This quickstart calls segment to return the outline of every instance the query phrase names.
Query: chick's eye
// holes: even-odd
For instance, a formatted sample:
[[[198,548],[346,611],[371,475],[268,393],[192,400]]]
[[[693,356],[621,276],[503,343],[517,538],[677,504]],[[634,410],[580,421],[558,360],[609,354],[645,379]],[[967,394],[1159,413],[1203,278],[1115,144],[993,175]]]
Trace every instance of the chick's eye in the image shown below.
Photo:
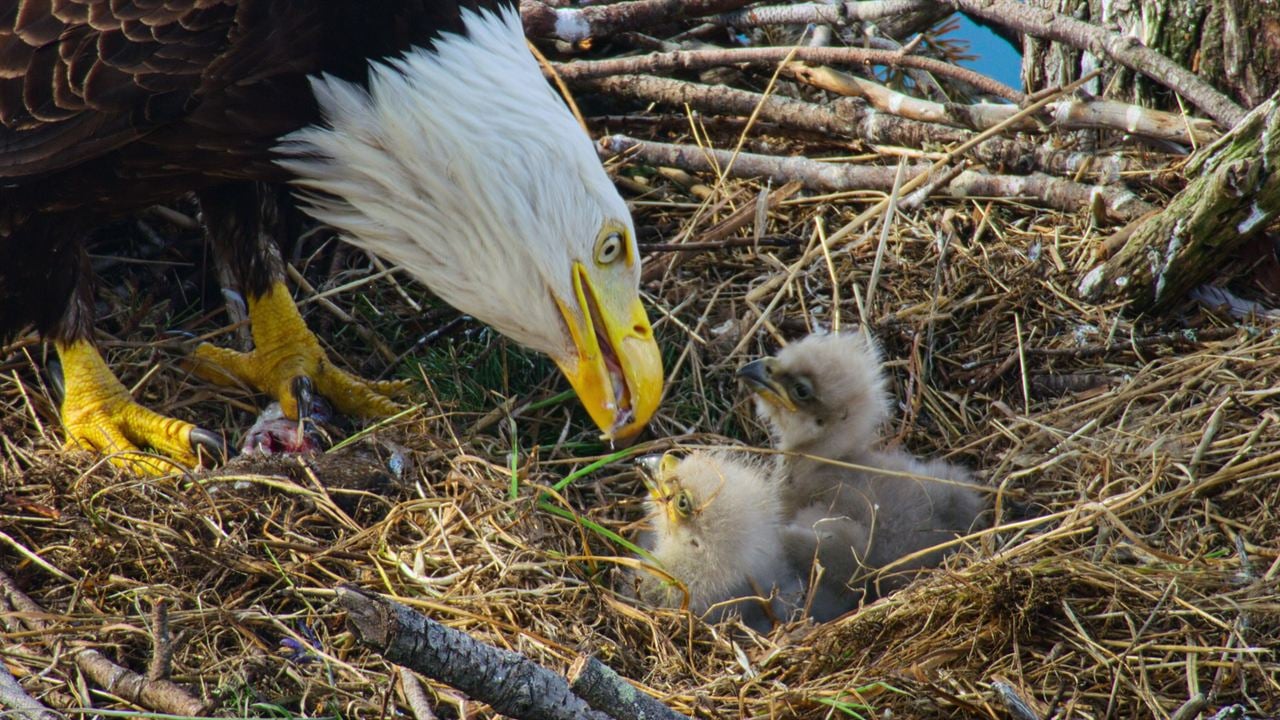
[[[598,264],[605,265],[610,264],[616,261],[623,256],[625,249],[624,239],[620,233],[612,232],[601,239],[596,250],[596,260]]]
[[[692,510],[692,503],[688,493],[680,493],[675,499],[675,503],[676,511],[682,516],[688,516]]]
[[[808,383],[802,382],[796,382],[792,389],[792,393],[795,399],[800,400],[810,400],[813,396],[813,392],[811,387]]]

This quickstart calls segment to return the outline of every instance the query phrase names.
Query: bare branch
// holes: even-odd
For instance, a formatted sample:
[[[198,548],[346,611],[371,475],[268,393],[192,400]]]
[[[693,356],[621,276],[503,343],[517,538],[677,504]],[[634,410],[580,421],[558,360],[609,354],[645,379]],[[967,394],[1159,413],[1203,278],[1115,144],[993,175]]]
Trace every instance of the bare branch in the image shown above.
[[[861,2],[828,3],[813,3],[758,7],[728,12],[706,18],[707,22],[734,27],[755,27],[772,25],[803,24],[813,23],[844,26],[851,21],[872,21],[920,11],[934,5],[934,0],[865,0]]]
[[[607,715],[591,709],[585,701],[573,693],[563,678],[517,653],[481,643],[464,633],[439,624],[401,604],[385,598],[365,594],[352,586],[338,589],[338,601],[348,612],[348,626],[358,639],[388,660],[451,686],[493,707],[497,712],[516,718],[555,720],[613,720]]]
[[[614,135],[601,139],[600,148],[610,154],[626,153],[627,157],[652,165],[669,165],[700,172],[726,172],[735,177],[749,178],[768,177],[779,183],[799,181],[808,189],[829,192],[837,192],[858,189],[877,189],[887,191],[892,184],[895,168],[875,165],[857,165],[822,162],[803,157],[783,157],[722,150],[691,145],[681,145],[644,141],[621,135]],[[917,174],[929,170],[928,164],[908,165],[908,171]]]
[[[968,129],[985,130],[1006,121],[1021,110],[1017,106],[988,103],[967,104],[934,102],[909,96],[869,80],[829,68],[793,64],[788,67],[797,79],[837,94],[866,99],[877,110],[925,122],[940,123]],[[1183,116],[1115,101],[1103,100],[1084,102],[1066,100],[1048,105],[1043,117],[1059,127],[1067,129],[1094,128],[1115,130],[1150,138],[1189,145],[1193,143],[1206,144],[1218,136],[1211,121]],[[1040,131],[1044,126],[1031,117],[1012,124],[1011,129],[1019,131]]]
[[[775,95],[766,95],[720,85],[713,86],[645,75],[622,75],[575,82],[575,86],[586,88],[618,97],[625,97],[647,102],[656,102],[679,108],[687,105],[707,114],[729,114],[749,117],[758,110],[758,119],[796,129],[822,134],[848,135],[863,113],[861,109],[848,102],[837,102],[824,106]]]
[[[569,42],[579,42],[594,38],[610,36],[620,31],[638,28],[658,23],[666,23],[684,17],[691,17],[734,10],[746,4],[751,0],[637,0],[606,5],[590,5],[579,8],[554,8],[539,0],[520,0],[520,9],[525,32],[529,37],[547,37]]]
[[[617,720],[690,720],[687,716],[677,713],[633,686],[607,666],[593,656],[584,654],[578,657],[570,667],[568,675],[572,689],[594,708],[608,714]]]
[[[681,51],[649,54],[630,58],[575,62],[555,65],[556,70],[566,81],[626,74],[667,74],[677,71],[696,71],[724,65],[739,65],[772,66],[787,59],[831,65],[861,65],[868,64],[917,68],[968,83],[983,92],[1016,102],[1022,102],[1023,94],[981,74],[940,60],[890,51],[854,48],[765,47]]]
[[[148,680],[157,680],[166,679],[170,676],[171,672],[174,649],[174,640],[171,633],[168,614],[168,599],[160,598],[154,603],[152,617],[152,637],[153,647],[151,660],[149,664],[146,676]]]
[[[1198,76],[1158,53],[1144,46],[1135,38],[1114,33],[1092,24],[1012,0],[946,0],[955,8],[975,16],[1036,37],[1061,42],[1101,57],[1105,56],[1177,92],[1224,127],[1233,127],[1243,119],[1245,111]]]
[[[876,190],[887,192],[891,189],[896,171],[895,167],[825,163],[802,157],[779,157],[690,146],[643,141],[620,135],[613,135],[600,140],[601,151],[610,154],[624,153],[647,164],[671,165],[693,171],[729,172],[732,176],[745,178],[768,177],[777,182],[800,181],[808,189],[830,192],[857,190]],[[1074,213],[1099,198],[1112,216],[1127,220],[1151,211],[1151,206],[1123,188],[1094,186],[1039,174],[1025,176],[991,175],[967,171],[938,189],[939,194],[956,198],[978,196],[1034,199],[1050,207]],[[913,176],[929,172],[931,165],[907,165],[906,172]]]
[[[1111,100],[1094,100],[1089,102],[1066,101],[1050,105],[1049,110],[1057,127],[1068,129],[1090,128],[1118,130],[1142,137],[1179,143],[1185,145],[1210,143],[1221,135],[1209,120],[1182,116],[1172,113]]]
[[[410,670],[400,666],[398,673],[404,698],[416,720],[439,720],[431,705],[431,701],[422,685]]]
[[[940,188],[940,193],[954,197],[980,197],[1027,198],[1035,200],[1046,206],[1067,212],[1075,212],[1099,201],[1110,216],[1122,220],[1127,220],[1141,216],[1151,211],[1152,206],[1124,187],[1116,185],[1090,185],[1036,173],[1024,176],[987,174],[970,170],[962,173],[944,188]]]
[[[8,709],[5,715],[22,720],[57,720],[63,716],[51,710],[30,696],[10,672],[4,663],[0,661],[0,707]]]

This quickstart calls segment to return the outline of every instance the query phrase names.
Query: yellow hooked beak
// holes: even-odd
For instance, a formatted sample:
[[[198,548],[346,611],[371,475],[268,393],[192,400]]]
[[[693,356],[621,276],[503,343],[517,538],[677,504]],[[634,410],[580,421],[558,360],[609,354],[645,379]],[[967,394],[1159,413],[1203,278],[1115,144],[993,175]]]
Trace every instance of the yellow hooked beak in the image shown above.
[[[657,409],[663,391],[663,371],[660,353],[642,302],[638,297],[623,299],[635,294],[620,287],[596,287],[584,264],[575,261],[573,268],[573,286],[579,312],[573,312],[557,297],[557,303],[569,329],[576,351],[572,357],[555,360],[606,440],[628,441],[640,432]],[[604,283],[622,282],[623,276],[605,276]]]
[[[764,358],[747,364],[737,372],[737,376],[747,384],[750,389],[772,405],[783,408],[791,412],[795,412],[797,407],[790,397],[787,390],[777,378],[774,366],[776,361],[772,358]]]

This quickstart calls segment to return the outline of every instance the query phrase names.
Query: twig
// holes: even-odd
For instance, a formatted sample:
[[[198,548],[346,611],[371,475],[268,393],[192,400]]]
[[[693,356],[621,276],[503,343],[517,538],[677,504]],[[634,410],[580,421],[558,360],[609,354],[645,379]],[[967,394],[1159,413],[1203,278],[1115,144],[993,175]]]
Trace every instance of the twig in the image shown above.
[[[686,250],[691,247],[727,240],[730,235],[754,219],[758,219],[761,203],[750,205],[744,204],[723,220],[700,234],[702,243],[670,243],[675,246],[672,250]],[[648,281],[661,276],[678,265],[680,256],[675,254],[663,262],[661,256],[651,258],[646,264],[642,274],[642,281]],[[763,202],[765,214],[798,192],[804,186],[800,182],[790,182],[768,193]]]
[[[877,287],[888,243],[890,229],[898,212],[898,203],[906,166],[906,158],[901,158],[896,168],[893,184],[888,197],[888,204],[882,217],[881,229],[873,262],[865,293],[865,299],[863,304],[864,314],[861,319],[863,327],[869,327],[874,313]]]
[[[728,238],[716,241],[677,243],[638,243],[638,247],[641,252],[713,252],[725,249],[744,247],[794,247],[800,244],[799,240],[783,237],[763,237],[759,239],[751,238]]]
[[[148,208],[148,212],[169,223],[185,230],[197,230],[201,228],[200,223],[194,218],[186,214],[164,205],[155,205]]]
[[[1041,715],[1025,700],[1021,697],[1011,683],[1002,679],[997,679],[992,681],[991,685],[1011,716],[1019,720],[1042,720]]]
[[[4,663],[0,661],[0,707],[7,708],[6,715],[21,720],[58,720],[64,716],[51,710],[31,697],[18,682]]]
[[[1122,221],[1142,216],[1154,208],[1122,185],[1091,185],[1053,177],[1039,172],[1024,176],[994,175],[969,170],[962,173],[947,186],[947,194],[953,197],[1027,197],[1036,199],[1048,207],[1071,212],[1087,207],[1096,200],[1101,200],[1109,214]]]
[[[174,645],[170,629],[168,614],[168,599],[161,598],[154,603],[152,618],[152,630],[153,650],[146,676],[149,681],[165,679],[170,676]]]
[[[768,177],[779,183],[799,181],[808,189],[836,192],[857,189],[878,189],[887,191],[892,185],[895,167],[826,163],[803,157],[781,157],[742,152],[738,154],[731,170],[732,175],[745,178]],[[647,164],[660,165],[672,165],[693,171],[715,172],[718,167],[725,167],[734,154],[729,151],[695,146],[643,141],[623,135],[612,135],[600,140],[600,149],[610,154],[624,153]],[[910,165],[908,171],[914,173],[926,172],[928,165]]]
[[[620,31],[638,28],[658,23],[668,23],[682,17],[692,17],[729,11],[747,4],[751,0],[638,0],[607,5],[591,5],[579,8],[554,8],[539,0],[520,0],[520,12],[526,35],[533,37],[545,37],[573,43],[579,43],[595,38],[610,36]]]
[[[422,685],[411,671],[401,666],[397,671],[401,682],[402,692],[407,703],[416,720],[437,720],[437,716],[431,706],[431,702]]]
[[[404,605],[385,598],[368,595],[353,587],[342,587],[337,590],[338,601],[348,612],[347,625],[360,641],[388,660],[456,688],[475,699],[488,703],[495,711],[519,719],[574,720],[611,720],[608,715],[591,709],[585,701],[573,693],[564,679],[518,653],[484,644],[459,631],[441,625]]]
[[[579,656],[569,668],[568,677],[572,690],[585,700],[594,708],[611,716],[617,720],[689,720],[687,716],[677,713],[633,686],[607,666],[588,653]]]
[[[766,47],[751,48],[697,50],[655,53],[628,58],[592,61],[579,61],[557,65],[557,70],[566,81],[624,74],[667,74],[677,71],[697,71],[727,65],[773,66],[788,59],[827,65],[863,65],[868,64],[917,68],[965,82],[986,93],[1020,103],[1024,97],[1022,93],[976,72],[940,60],[891,51],[854,48]]]
[[[71,652],[78,667],[93,681],[109,692],[150,709],[172,714],[192,716],[203,715],[205,704],[190,695],[185,689],[167,680],[150,680],[111,661],[94,649],[81,647]],[[28,629],[38,632],[48,630],[51,625],[42,619],[46,611],[21,591],[7,574],[0,570],[0,592],[17,612],[22,614],[21,620]]]
[[[976,17],[1037,37],[1060,42],[1097,55],[1103,55],[1175,91],[1226,128],[1235,127],[1244,117],[1247,112],[1192,72],[1178,65],[1159,53],[1144,46],[1135,38],[1114,33],[1092,24],[1064,15],[1011,0],[947,0],[952,6]]]
[[[1203,693],[1197,693],[1189,698],[1170,716],[1170,720],[1193,720],[1199,717],[1209,704],[1208,698]]]

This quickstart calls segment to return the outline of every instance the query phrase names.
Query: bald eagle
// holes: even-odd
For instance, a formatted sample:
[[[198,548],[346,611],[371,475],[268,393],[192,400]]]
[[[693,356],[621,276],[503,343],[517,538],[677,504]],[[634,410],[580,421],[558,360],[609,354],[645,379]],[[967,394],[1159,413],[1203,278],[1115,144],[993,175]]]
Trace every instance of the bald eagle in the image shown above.
[[[281,260],[261,238],[271,230],[255,210],[264,182],[290,181],[309,214],[337,229],[345,239],[404,267],[448,303],[555,360],[604,434],[621,439],[636,435],[655,410],[663,386],[660,358],[638,289],[640,263],[630,214],[597,160],[591,142],[546,82],[527,47],[514,0],[293,2],[282,0],[19,0],[0,9],[0,335],[7,337],[32,324],[55,345],[64,366],[65,390],[61,413],[69,444],[110,452],[148,446],[187,462],[208,433],[135,405],[93,345],[92,291],[85,251],[86,233],[105,221],[195,191],[216,253],[225,259],[248,302],[255,350],[242,354],[204,344],[194,354],[210,378],[233,376],[279,399],[287,416],[298,417],[299,379],[307,379],[345,413],[376,415],[394,411],[395,384],[368,382],[334,367],[304,324],[284,284]]]

